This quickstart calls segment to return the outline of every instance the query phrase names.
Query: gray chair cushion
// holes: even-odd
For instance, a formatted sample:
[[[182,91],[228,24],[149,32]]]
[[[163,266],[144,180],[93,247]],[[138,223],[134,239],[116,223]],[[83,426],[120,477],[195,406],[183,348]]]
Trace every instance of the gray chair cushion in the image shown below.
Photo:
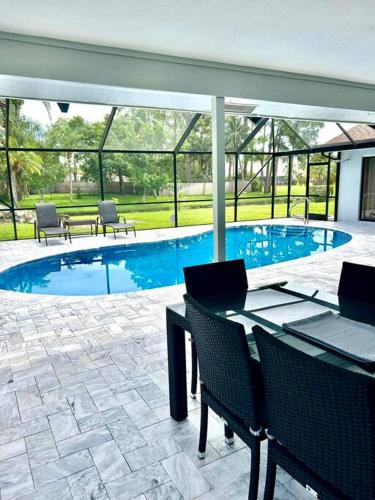
[[[37,220],[39,228],[49,227],[49,228],[53,227],[57,227],[60,225],[58,220],[56,208],[55,204],[51,203],[41,203],[35,205]]]
[[[107,226],[117,230],[124,229],[134,228],[134,224],[132,223],[123,223],[120,222],[116,223],[110,223],[104,224]]]
[[[44,234],[48,235],[69,234],[70,231],[60,226],[56,227],[47,227],[39,228],[41,232],[46,233]]]
[[[114,201],[99,201],[98,204],[99,213],[103,224],[116,223],[118,222],[118,217],[117,212],[116,205]]]

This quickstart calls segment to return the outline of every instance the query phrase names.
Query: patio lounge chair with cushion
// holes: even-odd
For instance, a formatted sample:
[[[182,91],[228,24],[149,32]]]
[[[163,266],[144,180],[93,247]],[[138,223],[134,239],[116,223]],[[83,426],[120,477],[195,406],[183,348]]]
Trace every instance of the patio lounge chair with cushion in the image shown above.
[[[260,358],[261,369],[263,376],[267,412],[268,458],[264,500],[273,499],[277,465],[281,467],[318,498],[325,499],[375,499],[375,378],[330,363],[301,351],[281,339],[267,332],[259,326],[255,326],[253,330]]]
[[[70,231],[63,227],[62,228],[61,221],[57,214],[56,205],[52,203],[40,203],[35,205],[37,219],[34,224],[35,230],[35,238],[37,235],[39,243],[41,239],[40,233],[44,233],[45,241],[47,247],[48,244],[47,237],[59,237],[64,236],[65,240],[66,240],[68,236],[71,244],[71,235]]]
[[[199,302],[200,299],[225,293],[236,292],[242,292],[246,293],[248,286],[247,276],[243,258],[235,260],[205,264],[187,267],[183,268],[187,293]],[[197,357],[193,337],[191,346],[192,354],[192,368],[191,391],[191,397],[195,400],[197,389]]]
[[[136,236],[136,231],[134,223],[127,223],[123,216],[118,216],[117,212],[116,203],[113,201],[107,200],[109,201],[99,201],[98,203],[99,215],[97,221],[96,234],[98,234],[98,227],[100,223],[103,229],[103,235],[106,236],[107,227],[112,228],[114,236],[116,240],[116,234],[120,231],[124,231],[127,235],[129,229],[134,230],[134,236]]]
[[[233,441],[233,432],[237,434],[249,447],[251,451],[251,464],[249,494],[249,499],[256,500],[258,489],[261,439],[265,439],[263,415],[263,394],[259,363],[251,359],[250,352],[243,325],[229,320],[207,310],[200,305],[187,293],[184,297],[186,303],[187,315],[195,341],[199,361],[201,388],[201,420],[199,444],[199,458],[205,458],[208,421],[208,406],[223,419],[225,424],[225,435],[227,442]]]

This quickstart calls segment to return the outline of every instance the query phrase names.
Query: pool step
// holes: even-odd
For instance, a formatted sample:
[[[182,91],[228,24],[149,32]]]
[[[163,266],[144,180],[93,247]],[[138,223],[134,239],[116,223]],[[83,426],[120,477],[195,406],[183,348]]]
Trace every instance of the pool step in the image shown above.
[[[270,235],[275,236],[286,236],[284,237],[293,236],[302,236],[307,234],[305,233],[309,230],[306,228],[297,227],[293,226],[287,226],[285,227],[272,227],[267,231]]]

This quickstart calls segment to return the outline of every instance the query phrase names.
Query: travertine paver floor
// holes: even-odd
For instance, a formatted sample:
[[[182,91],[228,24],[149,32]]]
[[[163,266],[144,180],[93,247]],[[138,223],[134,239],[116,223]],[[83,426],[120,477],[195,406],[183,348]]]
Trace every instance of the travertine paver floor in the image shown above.
[[[247,499],[250,453],[237,438],[234,446],[224,445],[222,422],[211,416],[207,459],[197,460],[197,449],[199,422],[199,402],[191,400],[189,418],[180,424],[169,418],[165,328],[165,304],[180,302],[184,287],[176,286],[143,292],[99,297],[56,297],[0,292],[0,477],[1,499],[122,499]],[[305,259],[249,271],[249,281],[253,286],[285,278],[332,291],[336,288],[342,260],[346,259],[374,265],[375,226],[363,224],[353,227],[338,226],[353,233],[352,242],[336,250]],[[26,259],[58,252],[103,244],[103,239],[79,238],[71,245],[54,242],[46,249],[33,241],[0,243],[0,269]],[[310,496],[286,474],[279,471],[276,499],[302,499]],[[181,235],[200,230],[196,228],[141,233],[139,241]],[[266,454],[263,449],[262,485]],[[114,244],[109,237],[106,243]]]

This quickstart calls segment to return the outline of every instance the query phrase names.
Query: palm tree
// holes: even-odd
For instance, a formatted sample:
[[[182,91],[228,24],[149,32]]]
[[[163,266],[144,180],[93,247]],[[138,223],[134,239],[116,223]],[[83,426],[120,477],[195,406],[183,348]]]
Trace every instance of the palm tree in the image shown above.
[[[40,175],[42,159],[36,152],[11,151],[9,154],[9,163],[13,197],[15,206],[19,208],[19,202],[23,195],[27,193],[27,185],[25,181],[28,176],[33,175]],[[21,109],[24,101],[16,99],[9,100],[10,108],[9,123],[10,129],[8,141],[10,147],[34,147],[39,145],[37,138],[40,132],[38,124],[21,116]],[[2,99],[0,103],[3,115],[5,118],[6,100]]]

